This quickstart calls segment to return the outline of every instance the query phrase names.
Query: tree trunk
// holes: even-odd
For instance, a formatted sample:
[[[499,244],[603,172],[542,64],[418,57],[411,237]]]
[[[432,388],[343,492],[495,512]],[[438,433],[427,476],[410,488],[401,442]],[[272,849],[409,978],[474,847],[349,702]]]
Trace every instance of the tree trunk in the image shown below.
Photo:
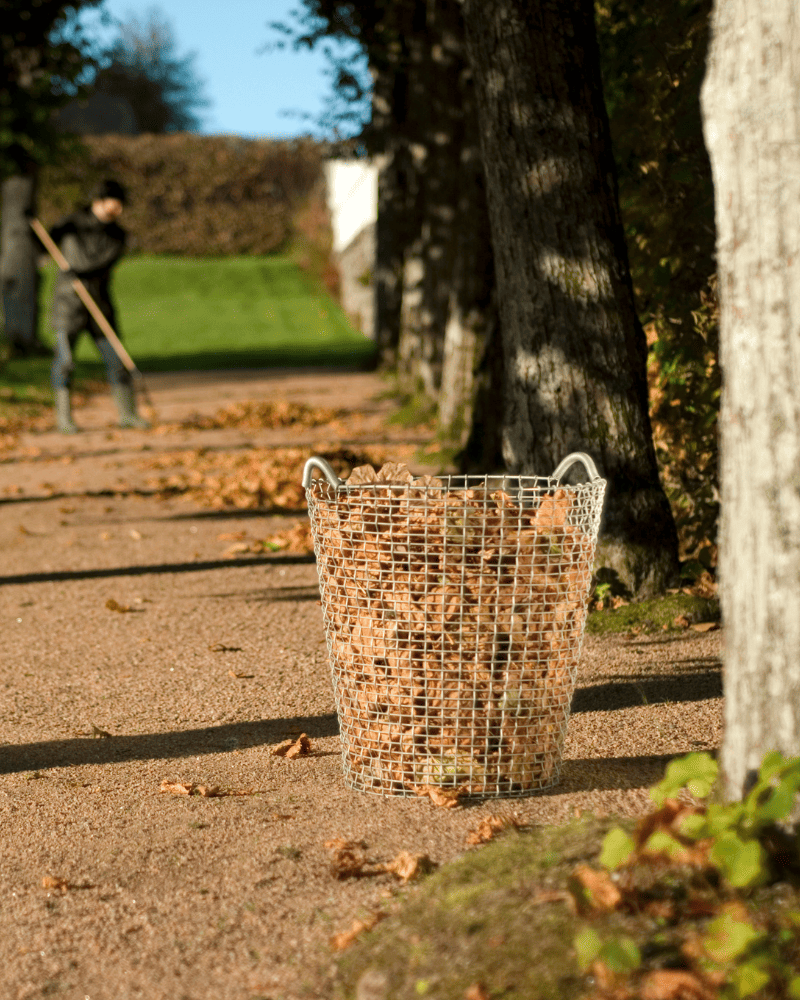
[[[5,335],[12,349],[23,355],[35,353],[38,347],[38,296],[39,278],[37,262],[38,253],[26,213],[35,214],[36,177],[31,172],[7,178],[2,184],[2,232],[0,236],[0,273],[2,284]]]
[[[465,447],[476,417],[482,421],[489,415],[476,413],[476,404],[479,394],[479,367],[497,322],[493,257],[473,76],[468,66],[462,16],[457,4],[452,5],[458,20],[453,32],[459,43],[459,73],[457,103],[461,114],[454,196],[455,216],[450,227],[455,249],[451,252],[452,269],[443,347],[442,373],[438,404],[439,434],[447,445]],[[496,468],[495,457],[483,471]]]
[[[636,596],[646,596],[662,591],[678,577],[677,537],[673,518],[659,479],[648,413],[645,337],[636,316],[617,199],[615,176],[603,99],[592,0],[462,0],[469,51],[476,84],[504,345],[506,396],[504,402],[503,452],[509,470],[547,475],[567,453],[578,450],[592,453],[609,485],[597,562]]]
[[[755,5],[745,0],[716,0],[711,45],[702,98],[706,141],[711,158],[715,189],[723,383],[721,414],[721,537],[719,567],[722,608],[726,631],[725,668],[726,723],[722,769],[729,797],[737,799],[770,748],[795,757],[800,746],[800,378],[800,116],[797,102],[800,91],[800,25],[794,0]]]

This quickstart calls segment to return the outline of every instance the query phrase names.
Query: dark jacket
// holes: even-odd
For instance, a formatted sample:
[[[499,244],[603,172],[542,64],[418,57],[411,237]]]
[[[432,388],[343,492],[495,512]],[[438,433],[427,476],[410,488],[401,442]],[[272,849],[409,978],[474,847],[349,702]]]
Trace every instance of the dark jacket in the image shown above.
[[[88,328],[93,335],[100,334],[72,286],[73,277],[79,277],[111,325],[115,325],[114,309],[110,297],[109,285],[111,268],[124,252],[126,233],[116,222],[102,223],[88,207],[73,212],[57,223],[50,231],[51,237],[60,248],[74,273],[60,272],[55,289],[52,312],[53,328],[72,334]]]

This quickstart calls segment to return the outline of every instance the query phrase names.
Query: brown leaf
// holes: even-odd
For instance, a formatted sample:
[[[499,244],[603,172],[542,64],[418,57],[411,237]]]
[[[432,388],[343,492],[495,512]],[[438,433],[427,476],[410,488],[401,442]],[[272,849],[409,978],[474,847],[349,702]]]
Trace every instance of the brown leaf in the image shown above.
[[[648,973],[644,978],[640,986],[640,1000],[714,1000],[717,996],[717,991],[706,984],[692,972],[686,970],[660,969]]]
[[[272,752],[273,755],[289,759],[293,759],[300,756],[309,756],[312,752],[312,744],[310,739],[304,732],[295,740],[288,739],[279,744]]]
[[[673,620],[673,624],[678,627],[683,628],[688,628],[690,624],[689,620],[683,615],[677,615]]]
[[[255,675],[244,672],[239,671],[229,670],[228,673],[232,678],[237,679],[252,679]]]
[[[491,1000],[490,995],[486,987],[482,984],[478,982],[475,982],[467,989],[464,995],[464,1000]]]
[[[460,804],[459,800],[467,793],[467,789],[463,786],[455,789],[443,789],[437,786],[429,785],[410,785],[416,795],[422,797],[428,796],[434,806],[445,808],[458,808]]]
[[[216,786],[197,785],[194,792],[202,797],[221,797],[230,794],[222,791]]]
[[[70,887],[68,883],[64,880],[53,876],[47,875],[42,878],[42,888],[59,892],[62,894],[66,893]]]
[[[607,872],[595,870],[586,865],[578,865],[574,871],[570,880],[570,887],[576,900],[579,910],[593,910],[599,912],[611,912],[619,908],[622,901],[622,895]]]
[[[105,602],[105,607],[109,610],[121,613],[131,612],[133,609],[127,605],[120,605],[114,598],[110,598]]]
[[[698,632],[707,632],[719,629],[720,627],[720,623],[716,621],[711,622],[695,623],[691,625],[692,629]]]
[[[224,532],[217,535],[217,540],[222,541],[243,541],[247,536],[247,531],[237,531],[233,532]]]
[[[491,841],[501,831],[510,827],[519,827],[519,822],[515,818],[509,817],[503,817],[495,815],[489,815],[482,820],[477,827],[468,834],[465,841],[467,845],[478,845]]]
[[[405,884],[414,879],[433,870],[434,864],[428,856],[423,854],[413,854],[407,851],[401,851],[396,858],[382,866],[385,872],[396,875],[400,879],[401,883]]]
[[[176,795],[190,795],[194,789],[194,784],[190,783],[173,783],[163,779],[160,786],[160,792],[164,793],[168,793]]]
[[[329,943],[332,950],[337,951],[343,951],[352,945],[359,935],[371,929],[384,917],[383,913],[375,912],[365,919],[361,920],[356,919],[349,930],[335,934],[330,938]]]
[[[91,735],[96,738],[113,738],[113,734],[102,729],[98,727],[93,723],[91,723]]]
[[[224,643],[218,642],[219,643],[210,644],[208,648],[213,652],[235,652],[242,651],[242,647],[237,647],[225,645]]]
[[[339,838],[334,838],[325,842],[324,846],[331,854],[331,869],[333,874],[340,879],[351,877],[360,877],[371,874],[375,874],[374,868],[370,867],[365,854],[366,845],[362,842],[358,842]]]

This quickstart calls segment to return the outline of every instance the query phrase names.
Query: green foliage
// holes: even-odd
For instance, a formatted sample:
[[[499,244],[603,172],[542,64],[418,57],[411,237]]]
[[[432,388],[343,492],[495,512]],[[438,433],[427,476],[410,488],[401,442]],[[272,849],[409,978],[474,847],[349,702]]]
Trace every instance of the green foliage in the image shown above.
[[[674,798],[681,790],[686,789],[697,798],[707,798],[718,776],[718,764],[708,753],[691,753],[681,758],[675,759],[668,764],[663,780],[651,789],[650,796],[657,805],[662,805],[667,798]]]
[[[648,335],[651,415],[660,466],[679,532],[684,559],[715,542],[718,515],[717,414],[719,404],[718,315],[714,282],[715,242],[713,187],[710,166],[704,143],[699,99],[708,41],[711,0],[660,0],[644,5],[635,0],[597,0],[596,17],[605,95],[618,175],[620,203],[638,309]]]
[[[27,170],[31,165],[55,161],[71,143],[57,132],[52,123],[53,112],[69,100],[96,57],[75,16],[77,11],[97,6],[100,0],[39,0],[35,3],[12,0],[0,0],[0,178]]]
[[[196,112],[211,103],[202,95],[203,83],[197,78],[193,65],[195,54],[177,57],[172,29],[156,8],[151,8],[144,24],[131,15],[119,26],[120,34],[107,55],[108,63],[97,73],[92,86],[93,91],[128,100],[134,112],[139,132],[160,134],[170,132],[197,131],[202,124]]]
[[[618,827],[606,834],[599,860],[609,870],[620,870],[658,855],[672,859],[678,865],[685,863],[687,842],[706,852],[708,867],[720,875],[716,915],[706,925],[690,953],[696,956],[695,972],[723,981],[721,997],[737,1000],[760,995],[768,987],[777,991],[768,995],[800,997],[800,978],[797,974],[797,949],[800,914],[789,911],[778,917],[751,904],[756,888],[774,883],[779,869],[800,867],[800,834],[796,826],[791,834],[777,824],[785,823],[793,814],[800,790],[800,758],[785,758],[778,752],[766,754],[752,788],[741,802],[723,803],[711,800],[719,768],[707,753],[693,753],[671,762],[662,780],[651,791],[652,800],[663,809],[684,791],[706,802],[705,809],[683,816],[677,836],[664,827],[656,827],[643,844]],[[595,928],[586,927],[575,936],[574,945],[580,966],[585,972],[594,961],[603,961],[612,972],[636,972],[640,967],[626,937],[619,937],[603,942]],[[620,963],[619,954],[624,953],[631,964]],[[651,954],[656,944],[655,938],[647,947]],[[703,883],[709,888],[715,881],[709,878]]]

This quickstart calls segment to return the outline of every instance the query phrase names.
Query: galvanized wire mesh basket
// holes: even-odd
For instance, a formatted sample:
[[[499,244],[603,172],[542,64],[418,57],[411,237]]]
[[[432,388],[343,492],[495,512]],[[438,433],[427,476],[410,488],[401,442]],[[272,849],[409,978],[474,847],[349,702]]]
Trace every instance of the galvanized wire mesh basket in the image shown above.
[[[350,788],[382,794],[414,794],[421,786],[460,787],[477,796],[524,796],[557,783],[590,591],[591,572],[606,485],[588,455],[573,453],[548,477],[414,477],[402,466],[386,466],[377,474],[368,466],[341,483],[324,458],[309,459],[304,478],[318,568],[325,628],[341,735],[345,780]],[[576,486],[563,486],[560,479],[575,462],[583,463],[590,481]],[[318,467],[326,478],[311,478]]]

